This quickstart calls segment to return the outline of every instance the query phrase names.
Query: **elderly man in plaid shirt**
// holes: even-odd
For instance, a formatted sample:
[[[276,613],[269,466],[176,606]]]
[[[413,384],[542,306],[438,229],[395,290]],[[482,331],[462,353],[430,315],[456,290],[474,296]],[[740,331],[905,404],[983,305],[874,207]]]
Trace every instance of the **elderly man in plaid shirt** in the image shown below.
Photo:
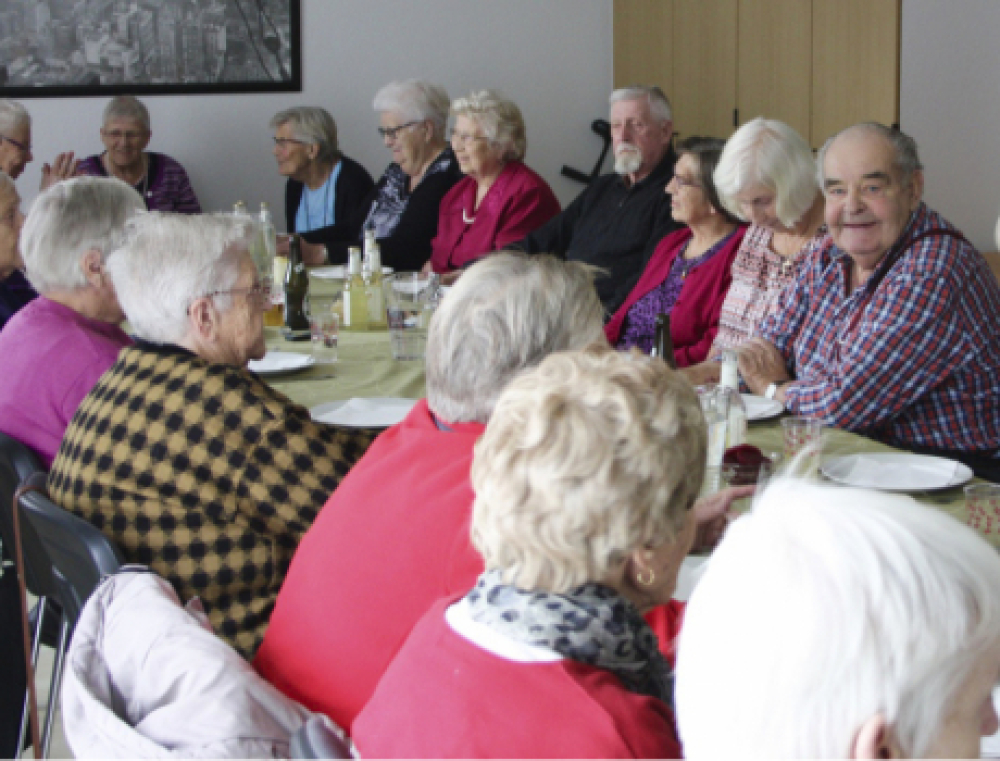
[[[751,391],[780,400],[788,410],[913,451],[943,454],[968,463],[978,475],[1000,481],[1000,287],[983,258],[957,229],[922,203],[923,174],[914,140],[902,133],[877,124],[859,124],[832,137],[819,153],[820,181],[826,198],[825,217],[833,242],[816,251],[793,284],[783,293],[779,310],[762,324],[759,335],[740,354],[740,370]]]

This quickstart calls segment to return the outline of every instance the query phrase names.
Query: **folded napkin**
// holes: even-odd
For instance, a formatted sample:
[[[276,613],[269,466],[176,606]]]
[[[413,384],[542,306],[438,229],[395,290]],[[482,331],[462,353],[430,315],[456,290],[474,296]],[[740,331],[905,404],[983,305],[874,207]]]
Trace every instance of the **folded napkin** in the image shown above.
[[[407,399],[379,398],[370,399],[354,398],[335,409],[320,415],[316,418],[320,422],[337,425],[361,427],[389,427],[402,421],[415,404],[417,400]]]
[[[852,456],[849,466],[842,469],[841,479],[855,486],[865,488],[884,488],[914,490],[940,488],[954,482],[959,464],[953,461],[943,459],[917,456],[909,456],[894,462],[886,459],[861,454]]]

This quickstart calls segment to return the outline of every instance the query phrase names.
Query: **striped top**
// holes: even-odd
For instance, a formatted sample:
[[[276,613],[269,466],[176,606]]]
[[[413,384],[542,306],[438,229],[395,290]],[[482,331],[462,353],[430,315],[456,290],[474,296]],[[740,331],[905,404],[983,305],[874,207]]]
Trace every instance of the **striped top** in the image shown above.
[[[142,195],[148,210],[192,214],[201,214],[201,208],[186,172],[178,162],[165,154],[147,152],[148,164],[147,176],[133,187]],[[80,175],[105,177],[109,176],[101,160],[102,154],[87,157],[80,162],[79,171]]]

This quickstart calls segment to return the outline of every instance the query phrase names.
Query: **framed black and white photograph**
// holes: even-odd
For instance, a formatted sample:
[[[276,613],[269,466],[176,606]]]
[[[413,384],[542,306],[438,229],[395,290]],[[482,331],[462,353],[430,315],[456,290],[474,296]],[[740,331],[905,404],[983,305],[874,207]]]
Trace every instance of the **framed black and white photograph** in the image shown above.
[[[302,91],[300,36],[300,0],[1,0],[0,5],[0,91],[5,97],[104,96],[119,94],[175,94]]]

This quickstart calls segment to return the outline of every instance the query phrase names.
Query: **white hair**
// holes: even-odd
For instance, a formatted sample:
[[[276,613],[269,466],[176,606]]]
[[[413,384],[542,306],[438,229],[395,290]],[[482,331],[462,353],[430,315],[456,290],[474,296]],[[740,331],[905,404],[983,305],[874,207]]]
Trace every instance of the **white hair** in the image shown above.
[[[21,103],[12,100],[0,99],[0,133],[7,133],[25,126],[30,128],[31,124],[31,118],[29,113]]]
[[[578,348],[604,340],[602,307],[593,284],[595,269],[581,263],[561,261],[552,256],[502,252],[480,259],[461,276],[431,319],[426,349],[426,380],[428,404],[433,412],[451,422],[487,422],[500,393],[517,373],[536,364],[554,351]]]
[[[127,220],[146,208],[142,198],[136,190],[117,178],[79,177],[55,184],[37,197],[26,219],[21,235],[20,245],[28,279],[39,293],[61,290],[72,290],[87,286],[87,280],[80,266],[80,257],[89,250],[94,249],[100,252],[105,262],[112,251],[120,245]]]
[[[923,757],[940,730],[953,700],[984,654],[1000,640],[1000,556],[979,535],[950,516],[905,497],[786,481],[769,488],[752,512],[734,523],[714,555],[687,608],[678,655],[676,701],[679,729],[687,758],[783,758],[848,757],[860,727],[879,714],[886,720],[905,757]]]
[[[138,215],[127,224],[124,245],[110,256],[107,266],[120,303],[136,335],[144,339],[159,343],[178,343],[188,332],[188,309],[194,300],[215,291],[224,291],[233,287],[238,278],[241,255],[245,255],[256,228],[252,219],[226,214],[194,215],[149,212]],[[220,295],[214,301],[221,312],[232,307],[233,301],[230,295]]]
[[[451,104],[451,114],[455,117],[463,116],[473,121],[481,127],[490,145],[500,150],[503,161],[518,161],[524,158],[527,146],[525,125],[521,111],[516,104],[497,91],[493,90],[472,91],[468,96],[457,99]]]
[[[103,126],[107,127],[111,121],[118,119],[127,119],[139,123],[147,133],[151,130],[150,116],[147,107],[135,97],[130,95],[120,95],[112,98],[106,106],[103,112]]]
[[[657,86],[631,86],[614,90],[609,97],[609,106],[613,106],[616,102],[638,100],[645,100],[649,106],[650,112],[654,119],[661,123],[672,121],[672,114],[670,102],[665,93]]]
[[[411,80],[394,81],[384,86],[376,93],[373,103],[374,110],[378,112],[390,112],[396,114],[405,121],[431,121],[438,136],[443,138],[448,117],[450,100],[446,90],[442,87],[422,80],[410,79]]]
[[[612,583],[629,555],[644,548],[658,548],[675,541],[702,484],[707,433],[700,406],[691,384],[658,359],[616,351],[605,345],[578,351],[555,353],[513,380],[501,395],[484,435],[477,444],[470,475],[475,493],[471,530],[473,544],[483,557],[487,568],[501,571],[506,582],[526,590],[564,593],[586,582]]]
[[[785,227],[792,228],[812,206],[819,192],[816,176],[816,163],[809,145],[798,132],[783,122],[758,117],[740,127],[728,140],[714,174],[715,183],[721,202],[734,215],[746,221],[746,215],[741,211],[737,196],[740,192],[757,185],[767,188],[775,193],[777,217]]]
[[[271,120],[269,125],[273,130],[290,123],[295,138],[305,143],[318,146],[317,160],[326,163],[334,163],[340,156],[336,122],[324,108],[303,106],[286,109],[276,114]]]

